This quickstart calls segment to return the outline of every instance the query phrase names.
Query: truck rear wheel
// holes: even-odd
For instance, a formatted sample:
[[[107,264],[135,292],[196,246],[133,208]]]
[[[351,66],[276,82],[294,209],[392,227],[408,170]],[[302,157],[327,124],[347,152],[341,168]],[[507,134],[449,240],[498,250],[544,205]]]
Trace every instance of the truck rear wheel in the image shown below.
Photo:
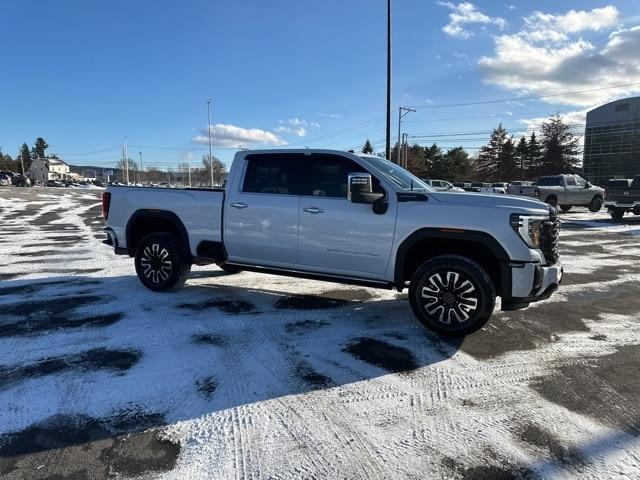
[[[443,334],[453,336],[461,336],[474,332],[483,326],[490,317],[495,306],[496,291],[491,279],[484,269],[475,262],[465,257],[456,255],[444,255],[428,260],[419,267],[411,278],[409,290],[409,298],[412,310],[419,321],[428,328]]]
[[[191,268],[191,264],[185,261],[184,254],[175,235],[168,233],[153,233],[144,237],[138,244],[135,256],[135,266],[138,277],[144,286],[154,291],[167,291],[183,285],[187,278]]]
[[[558,203],[557,197],[555,196],[549,196],[544,202],[552,206],[556,207]]]
[[[621,221],[624,216],[625,212],[623,209],[618,208],[614,208],[609,210],[609,213],[611,217],[614,221]]]
[[[591,212],[595,213],[600,211],[603,205],[603,199],[599,196],[595,196],[592,200],[588,207]]]

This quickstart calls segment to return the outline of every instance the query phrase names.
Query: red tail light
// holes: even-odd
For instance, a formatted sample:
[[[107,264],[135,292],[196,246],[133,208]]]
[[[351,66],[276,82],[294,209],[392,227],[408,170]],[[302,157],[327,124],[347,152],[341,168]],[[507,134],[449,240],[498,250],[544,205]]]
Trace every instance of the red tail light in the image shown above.
[[[102,215],[105,221],[106,220],[107,220],[109,212],[111,196],[111,192],[103,192],[102,197]]]

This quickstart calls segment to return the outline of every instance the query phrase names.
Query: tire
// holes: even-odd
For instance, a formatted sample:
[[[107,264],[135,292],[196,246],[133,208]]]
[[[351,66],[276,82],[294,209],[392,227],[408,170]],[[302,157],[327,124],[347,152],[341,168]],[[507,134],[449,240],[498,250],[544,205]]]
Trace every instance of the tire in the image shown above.
[[[562,211],[563,212],[567,212],[571,210],[572,206],[573,205],[561,205],[560,208]]]
[[[496,292],[492,280],[483,268],[475,262],[465,257],[456,255],[444,255],[428,260],[419,267],[411,278],[409,293],[410,304],[416,318],[426,327],[447,336],[462,336],[473,332],[481,328],[491,316],[495,306]]]
[[[549,196],[545,201],[545,203],[555,207],[557,206],[557,197],[553,196]]]
[[[618,222],[622,220],[625,214],[625,210],[617,208],[614,208],[608,211],[611,217],[614,221]]]
[[[595,196],[592,200],[588,207],[591,212],[595,213],[600,211],[603,205],[603,201],[602,197],[598,196]]]
[[[167,291],[182,286],[185,282],[191,269],[191,264],[187,262],[183,251],[176,236],[169,233],[153,233],[144,237],[138,244],[134,260],[137,276],[144,286],[153,291]]]
[[[216,265],[228,274],[232,275],[233,274],[237,274],[243,272],[240,268],[232,266],[227,264],[222,263]]]

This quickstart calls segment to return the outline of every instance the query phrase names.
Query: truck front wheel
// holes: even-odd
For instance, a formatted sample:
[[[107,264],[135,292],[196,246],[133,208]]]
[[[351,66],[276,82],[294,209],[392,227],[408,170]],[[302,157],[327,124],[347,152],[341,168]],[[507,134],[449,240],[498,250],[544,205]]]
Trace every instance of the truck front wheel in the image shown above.
[[[153,233],[144,237],[137,246],[135,257],[135,266],[138,278],[144,286],[154,291],[166,291],[183,285],[186,280],[191,268],[191,264],[185,261],[183,252],[175,235],[168,233]]]
[[[412,310],[419,321],[427,327],[445,335],[460,336],[474,332],[483,326],[491,316],[495,305],[496,292],[492,280],[483,268],[475,262],[465,257],[456,255],[446,255],[433,258],[422,264],[412,276],[409,289],[409,297]]]
[[[600,211],[603,205],[603,199],[599,196],[595,196],[592,200],[588,207],[591,212],[595,213]]]

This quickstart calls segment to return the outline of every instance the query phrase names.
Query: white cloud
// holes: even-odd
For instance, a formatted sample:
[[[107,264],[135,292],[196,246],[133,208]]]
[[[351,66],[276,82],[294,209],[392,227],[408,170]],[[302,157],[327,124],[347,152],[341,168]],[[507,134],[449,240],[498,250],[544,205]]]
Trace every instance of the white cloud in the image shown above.
[[[228,124],[216,124],[210,126],[212,141],[213,145],[221,147],[233,147],[246,146],[252,144],[262,144],[278,146],[286,145],[287,142],[275,134],[271,132],[256,128],[250,128],[248,129]],[[193,142],[208,144],[208,132],[206,127],[202,129],[203,134],[193,138]]]
[[[584,107],[591,106],[640,91],[640,26],[615,31],[597,45],[579,36],[581,32],[589,31],[613,30],[620,16],[616,8],[609,6],[589,11],[571,11],[562,15],[551,15],[537,12],[524,19],[524,27],[519,33],[496,36],[493,56],[480,58],[479,65],[485,74],[485,81],[524,95],[539,96],[586,90],[590,90],[578,94],[560,95],[544,99],[547,103],[572,105]],[[631,83],[639,84],[611,89],[601,87]]]
[[[469,2],[461,2],[456,4],[448,1],[439,1],[438,4],[448,8],[453,11],[449,15],[449,23],[442,28],[443,32],[452,37],[466,39],[474,35],[473,33],[465,29],[465,26],[472,24],[481,24],[486,25],[491,24],[496,25],[501,31],[508,25],[505,19],[498,17],[491,17],[486,15],[479,11],[475,5]]]
[[[588,11],[579,11],[573,10],[561,15],[546,14],[542,12],[537,11],[524,19],[525,27],[524,35],[531,40],[536,41],[563,41],[568,39],[568,35],[586,31],[598,31],[612,27],[620,20],[620,14],[616,7],[610,5],[602,8],[598,8]]]
[[[307,133],[307,128],[320,128],[320,123],[313,121],[307,121],[296,117],[286,120],[281,120],[278,122],[282,124],[275,129],[275,132],[279,133],[292,134],[299,137],[305,137]]]

